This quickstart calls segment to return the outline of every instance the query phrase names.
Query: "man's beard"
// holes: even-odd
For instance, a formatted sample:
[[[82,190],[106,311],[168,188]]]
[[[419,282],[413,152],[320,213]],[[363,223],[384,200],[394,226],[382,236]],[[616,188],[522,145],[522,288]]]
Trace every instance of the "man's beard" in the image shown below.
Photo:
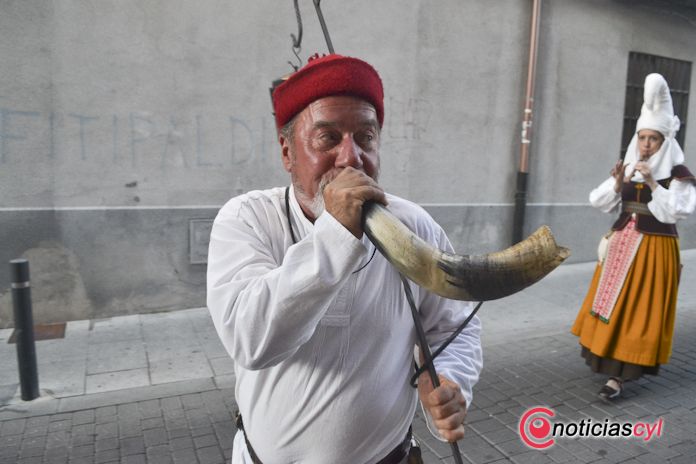
[[[326,186],[335,176],[332,176],[330,180],[327,176],[321,179],[318,189],[314,196],[307,206],[314,216],[316,219],[324,212],[325,208],[325,204],[323,196],[323,192]]]
[[[292,179],[294,188],[297,196],[304,200],[304,205],[311,212],[315,220],[325,211],[325,204],[323,196],[323,192],[325,188],[335,177],[335,175],[325,175],[320,181],[317,190],[312,198],[308,198],[307,194],[298,182],[294,178]]]

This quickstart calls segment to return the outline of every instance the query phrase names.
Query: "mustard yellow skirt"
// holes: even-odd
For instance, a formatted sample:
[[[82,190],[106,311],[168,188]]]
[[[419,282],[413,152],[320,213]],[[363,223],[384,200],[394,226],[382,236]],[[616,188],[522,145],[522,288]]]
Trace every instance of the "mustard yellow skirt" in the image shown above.
[[[590,313],[602,270],[601,264],[597,266],[587,294],[570,332],[579,337],[583,356],[594,371],[623,377],[627,379],[636,378],[643,373],[656,374],[660,364],[668,362],[671,352],[675,318],[680,267],[679,243],[677,238],[645,234],[632,263],[608,323],[603,322]]]

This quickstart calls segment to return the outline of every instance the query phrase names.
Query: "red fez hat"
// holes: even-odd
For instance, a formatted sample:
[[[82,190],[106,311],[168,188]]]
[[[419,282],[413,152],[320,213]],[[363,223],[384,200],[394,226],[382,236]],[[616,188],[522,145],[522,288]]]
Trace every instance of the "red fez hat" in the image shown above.
[[[321,57],[314,55],[305,66],[289,76],[285,81],[273,90],[272,97],[277,128],[281,128],[311,103],[323,97],[343,95],[352,96],[365,100],[374,106],[380,127],[383,125],[384,113],[383,101],[384,97],[381,79],[375,69],[367,63],[359,59],[333,54],[329,54]]]

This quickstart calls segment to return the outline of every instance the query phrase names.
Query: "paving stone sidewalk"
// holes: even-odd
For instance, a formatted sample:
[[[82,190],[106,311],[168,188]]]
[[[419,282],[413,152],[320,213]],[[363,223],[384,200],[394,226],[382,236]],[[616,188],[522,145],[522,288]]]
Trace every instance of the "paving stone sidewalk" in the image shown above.
[[[683,284],[696,281],[696,251],[682,254],[686,265],[681,287],[673,356],[657,377],[647,377],[628,384],[623,397],[608,404],[595,395],[605,378],[590,373],[580,357],[576,338],[567,332],[593,271],[592,263],[563,266],[537,285],[509,298],[485,304],[481,311],[485,366],[468,416],[467,435],[459,444],[466,463],[696,463],[696,319],[696,289]],[[110,390],[108,385],[96,392],[56,397],[46,396],[32,402],[8,400],[0,408],[0,463],[151,463],[220,464],[229,462],[235,428],[233,423],[234,399],[232,374],[215,375],[210,360],[219,358],[218,350],[210,347],[207,376]],[[518,430],[519,419],[528,409],[538,406],[550,408],[555,414],[550,423],[578,423],[582,420],[653,423],[663,419],[662,435],[646,443],[638,438],[556,438],[554,446],[540,451],[523,445]],[[431,438],[420,415],[416,416],[414,434],[421,440],[425,463],[453,462],[449,446]],[[200,318],[197,327],[206,343],[211,343],[212,324],[205,325],[205,309],[187,310],[184,316]],[[183,314],[140,316],[143,320],[156,316],[162,321],[171,318],[179,322]]]
[[[525,340],[486,348],[487,366],[477,387],[475,403],[468,415],[467,436],[459,443],[466,463],[696,463],[696,350],[690,341],[696,332],[696,317],[692,314],[679,324],[672,362],[664,368],[660,376],[640,380],[629,385],[623,399],[607,405],[595,396],[602,379],[590,374],[580,361],[572,336],[562,334]],[[199,387],[208,390],[63,412],[10,419],[0,423],[0,462],[26,464],[53,463],[134,463],[216,464],[229,462],[232,438],[235,432],[232,415],[235,408],[233,389],[219,388],[211,383]],[[538,405],[550,407],[558,414],[554,420],[578,421],[583,419],[654,422],[661,417],[665,422],[664,436],[645,443],[637,439],[558,439],[553,447],[544,451],[531,450],[521,443],[517,429],[520,416],[529,408]],[[450,447],[436,441],[426,432],[423,420],[418,415],[415,430],[422,443],[425,463],[452,462]]]

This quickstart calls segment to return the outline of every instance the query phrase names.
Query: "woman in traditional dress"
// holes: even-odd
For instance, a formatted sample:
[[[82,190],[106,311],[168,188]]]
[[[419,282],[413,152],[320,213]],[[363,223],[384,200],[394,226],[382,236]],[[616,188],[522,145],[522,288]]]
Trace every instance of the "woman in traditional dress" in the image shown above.
[[[609,379],[598,393],[605,400],[620,396],[624,381],[639,379],[643,374],[658,375],[659,366],[670,359],[675,317],[679,276],[681,268],[678,237],[675,223],[693,212],[696,206],[696,191],[693,174],[683,165],[684,154],[675,137],[680,125],[679,119],[674,114],[671,96],[665,79],[659,73],[646,76],[644,91],[644,102],[634,135],[628,147],[624,161],[620,160],[611,171],[611,176],[589,194],[591,205],[605,212],[621,211],[618,220],[613,224],[604,259],[600,257],[586,297],[571,330],[579,339],[582,355],[593,372],[609,375]]]

